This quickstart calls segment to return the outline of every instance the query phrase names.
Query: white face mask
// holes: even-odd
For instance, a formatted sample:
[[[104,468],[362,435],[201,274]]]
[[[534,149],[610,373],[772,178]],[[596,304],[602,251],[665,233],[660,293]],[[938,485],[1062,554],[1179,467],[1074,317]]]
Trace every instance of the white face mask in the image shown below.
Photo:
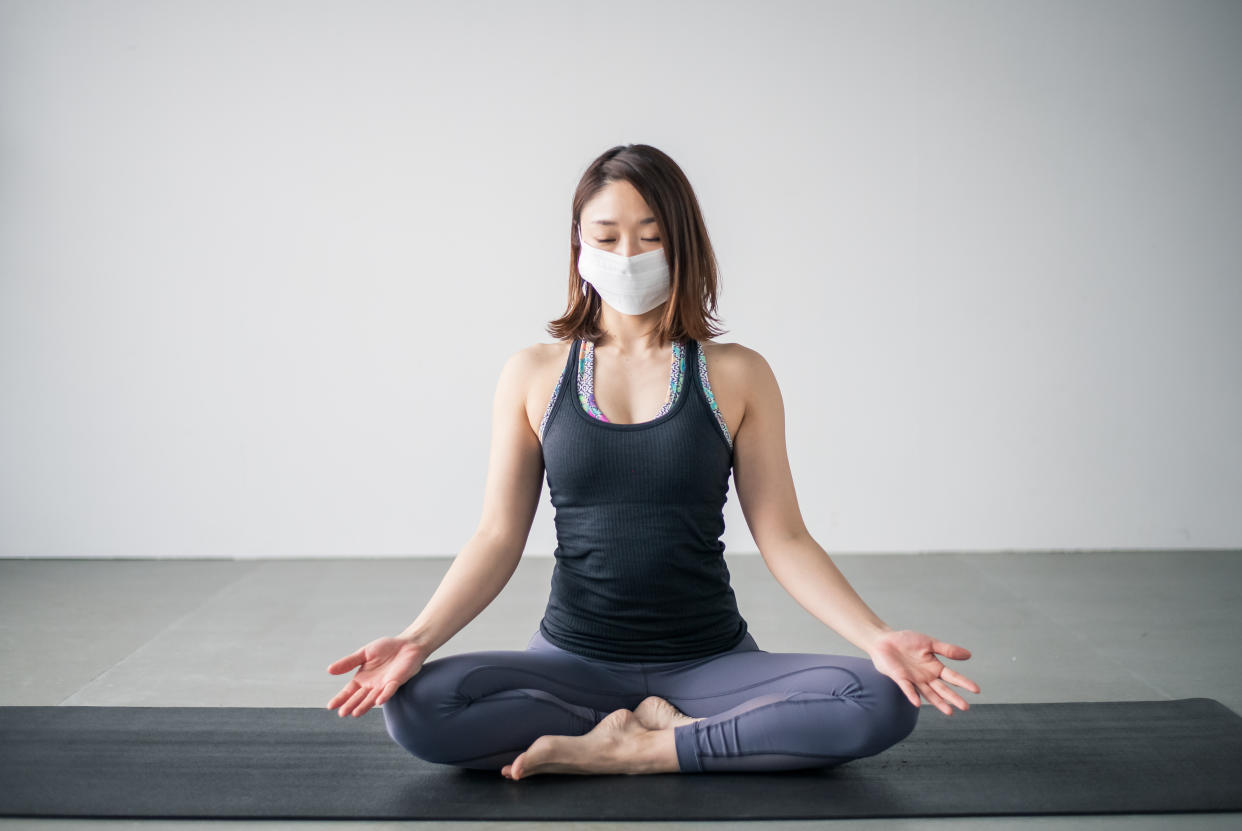
[[[629,257],[623,256],[588,245],[583,238],[579,224],[580,255],[578,261],[578,269],[584,281],[589,282],[599,293],[603,301],[624,314],[639,315],[649,311],[667,300],[671,293],[671,280],[669,267],[662,248]],[[584,282],[583,293],[587,290]]]

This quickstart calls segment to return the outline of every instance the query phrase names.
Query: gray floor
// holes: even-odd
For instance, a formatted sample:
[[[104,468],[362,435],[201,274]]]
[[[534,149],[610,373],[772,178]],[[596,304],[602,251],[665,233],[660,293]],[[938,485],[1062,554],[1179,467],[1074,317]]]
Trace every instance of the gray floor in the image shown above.
[[[327,665],[381,634],[395,634],[409,624],[437,586],[450,561],[446,558],[410,560],[174,561],[132,560],[0,560],[0,654],[4,668],[0,702],[7,705],[324,706],[349,677],[328,675]],[[834,556],[834,560],[871,607],[894,628],[913,628],[973,650],[971,660],[948,663],[979,683],[982,693],[963,695],[976,702],[1130,700],[1211,697],[1242,713],[1242,557],[1239,552],[1136,552]],[[863,654],[796,605],[755,554],[728,554],[734,589],[756,640],[764,650]],[[539,622],[547,597],[552,559],[528,557],[496,601],[435,655],[486,649],[522,649]],[[1242,813],[840,821],[831,824],[840,829],[1242,828]],[[268,830],[290,827],[365,828],[620,828],[639,824],[643,829],[690,828],[708,823],[281,822],[46,820],[0,819],[0,829],[140,828],[145,831],[227,825]],[[817,828],[827,821],[713,823],[722,828]],[[922,718],[947,718],[925,703]]]

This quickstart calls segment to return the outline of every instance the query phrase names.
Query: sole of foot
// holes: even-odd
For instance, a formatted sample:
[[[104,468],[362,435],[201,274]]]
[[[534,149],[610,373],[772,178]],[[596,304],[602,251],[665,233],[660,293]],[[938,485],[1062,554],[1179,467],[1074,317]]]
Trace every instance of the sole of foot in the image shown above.
[[[704,719],[690,717],[679,710],[667,700],[657,696],[648,696],[634,710],[635,715],[642,724],[650,729],[665,729],[699,721]]]
[[[675,755],[670,756],[652,743],[661,735],[658,729],[648,728],[633,711],[623,709],[612,712],[587,733],[579,736],[545,735],[535,740],[529,748],[500,770],[506,778],[517,780],[539,773],[567,773],[590,774],[675,772],[678,768]]]

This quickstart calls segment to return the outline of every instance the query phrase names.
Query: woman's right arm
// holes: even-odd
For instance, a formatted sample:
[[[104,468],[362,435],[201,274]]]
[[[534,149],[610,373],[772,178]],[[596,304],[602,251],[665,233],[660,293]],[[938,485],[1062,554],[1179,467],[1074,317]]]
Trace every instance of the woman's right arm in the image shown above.
[[[474,534],[452,561],[438,588],[416,619],[398,636],[415,645],[424,658],[445,644],[493,601],[513,575],[521,558],[541,494],[544,473],[541,446],[527,416],[526,395],[538,367],[536,345],[510,355],[500,373],[493,400],[489,466],[480,521]]]

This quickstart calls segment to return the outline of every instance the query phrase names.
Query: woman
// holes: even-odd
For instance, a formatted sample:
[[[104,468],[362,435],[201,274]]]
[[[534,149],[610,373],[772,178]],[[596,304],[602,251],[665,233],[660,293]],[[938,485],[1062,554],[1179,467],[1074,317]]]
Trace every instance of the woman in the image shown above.
[[[398,637],[381,637],[328,667],[331,674],[360,671],[327,705],[355,718],[381,703],[391,738],[424,761],[493,770],[514,781],[539,773],[634,773],[772,770],[828,766],[879,753],[907,736],[916,725],[921,695],[947,715],[969,706],[949,683],[979,693],[978,686],[935,658],[968,659],[970,651],[912,630],[894,631],[870,610],[807,531],[799,511],[785,448],[783,400],[771,368],[757,352],[737,344],[715,344],[716,263],[695,195],[677,163],[650,145],[615,146],[589,165],[574,196],[567,313],[547,326],[557,344],[537,344],[512,355],[500,374],[493,405],[492,445],[481,522],[416,620]],[[736,604],[720,540],[730,472],[748,525],[767,565],[798,603],[868,654],[869,658],[760,650]],[[548,606],[526,649],[479,651],[426,660],[495,598],[517,568],[547,471],[558,543]]]

